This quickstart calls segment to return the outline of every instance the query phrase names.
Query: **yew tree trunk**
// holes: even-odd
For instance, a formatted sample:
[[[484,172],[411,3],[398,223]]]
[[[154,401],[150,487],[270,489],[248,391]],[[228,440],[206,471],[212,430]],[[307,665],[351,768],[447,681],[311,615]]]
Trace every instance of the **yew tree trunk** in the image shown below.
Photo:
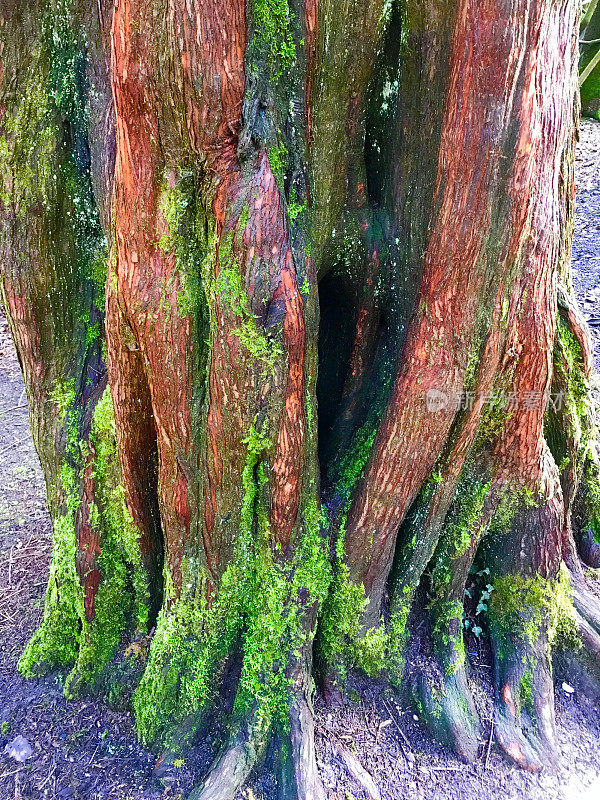
[[[434,733],[467,760],[476,759],[482,734],[467,680],[465,597],[479,597],[495,663],[495,733],[508,758],[535,771],[552,759],[554,739],[552,652],[569,647],[592,670],[600,653],[600,606],[584,567],[600,565],[600,480],[588,337],[571,291],[570,268],[577,99],[578,5],[572,0],[118,0],[0,0],[0,254],[2,297],[25,377],[34,440],[45,472],[55,545],[42,623],[19,662],[25,676],[64,668],[66,694],[107,690],[116,681],[134,681],[133,706],[141,739],[175,754],[218,715],[228,719],[228,738],[194,795],[200,798],[233,798],[277,736],[281,797],[324,798],[314,752],[311,704],[313,676],[328,694],[354,668],[408,688]]]

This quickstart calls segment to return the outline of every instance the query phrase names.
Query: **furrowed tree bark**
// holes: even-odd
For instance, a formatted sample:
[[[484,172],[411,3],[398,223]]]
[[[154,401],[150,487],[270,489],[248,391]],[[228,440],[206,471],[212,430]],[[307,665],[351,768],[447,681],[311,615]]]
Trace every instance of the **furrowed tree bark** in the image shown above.
[[[71,691],[91,682],[113,655],[127,624],[144,631],[153,607],[149,589],[160,573],[156,551],[160,544],[138,533],[121,496],[111,405],[102,350],[104,282],[102,268],[106,245],[99,218],[109,216],[109,196],[100,192],[95,201],[90,167],[100,152],[94,178],[108,191],[112,183],[110,164],[111,117],[108,85],[96,18],[90,23],[89,38],[95,42],[86,64],[80,51],[83,27],[76,33],[63,3],[43,12],[34,2],[3,7],[2,106],[3,146],[2,297],[24,373],[34,439],[44,470],[54,531],[54,553],[42,625],[22,658],[21,667],[28,674],[59,666],[74,666],[65,686]],[[88,142],[86,118],[98,120],[96,154]]]
[[[220,714],[227,722],[221,748],[192,796],[232,799],[257,768],[274,769],[282,798],[322,798],[311,710],[313,673],[329,687],[355,668],[407,687],[434,734],[467,760],[477,759],[482,733],[469,686],[463,631],[465,589],[480,593],[494,658],[496,738],[509,759],[537,771],[554,758],[552,654],[562,648],[588,667],[600,652],[600,606],[586,566],[599,564],[600,490],[589,341],[570,288],[578,17],[573,0],[504,2],[339,0],[117,0],[90,10],[75,0],[1,2],[0,109],[2,296],[25,376],[34,438],[46,478],[55,545],[43,621],[20,662],[27,676],[65,668],[69,694],[128,684],[141,740],[159,749],[166,765]]]

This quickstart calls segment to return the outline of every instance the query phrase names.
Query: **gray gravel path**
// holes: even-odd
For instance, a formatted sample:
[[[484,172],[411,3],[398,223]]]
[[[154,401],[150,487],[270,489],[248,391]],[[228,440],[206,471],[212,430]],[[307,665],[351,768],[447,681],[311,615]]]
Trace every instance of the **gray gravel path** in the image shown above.
[[[600,373],[600,121],[584,119],[581,123],[580,143],[577,152],[576,166],[577,192],[575,223],[575,233],[573,242],[572,265],[574,290],[590,328],[596,368]]]

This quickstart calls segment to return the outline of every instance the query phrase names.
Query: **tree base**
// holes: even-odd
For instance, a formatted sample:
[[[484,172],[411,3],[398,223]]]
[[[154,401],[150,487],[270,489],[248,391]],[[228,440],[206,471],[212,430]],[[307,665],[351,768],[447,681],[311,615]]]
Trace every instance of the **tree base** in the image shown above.
[[[471,764],[477,760],[482,734],[481,726],[468,684],[464,668],[460,668],[453,675],[443,675],[440,669],[435,665],[416,674],[411,680],[411,690],[415,703],[423,718],[435,738],[453,750],[461,760]]]
[[[289,716],[289,730],[281,742],[280,737],[262,717],[258,709],[240,724],[236,725],[228,740],[215,759],[202,782],[189,796],[188,800],[233,800],[248,780],[252,772],[265,757],[269,743],[275,739],[279,747],[272,748],[277,762],[278,796],[281,800],[326,800],[326,794],[318,773],[315,751],[314,724],[312,711],[303,693],[297,693],[291,701]]]
[[[506,641],[493,637],[492,641],[495,659],[496,681],[496,695],[494,713],[494,731],[496,739],[506,756],[521,768],[533,773],[556,764],[554,704],[554,690],[547,648],[543,642],[529,643],[521,642],[513,648],[507,646]]]

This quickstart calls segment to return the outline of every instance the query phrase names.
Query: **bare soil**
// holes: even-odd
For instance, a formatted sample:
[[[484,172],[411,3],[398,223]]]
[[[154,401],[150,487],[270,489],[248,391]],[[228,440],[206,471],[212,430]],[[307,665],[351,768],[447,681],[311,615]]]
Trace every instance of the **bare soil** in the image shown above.
[[[155,771],[156,755],[138,745],[131,716],[90,697],[67,703],[62,694],[60,675],[28,682],[16,671],[17,659],[40,619],[50,557],[50,523],[45,504],[43,477],[30,435],[26,400],[19,365],[4,317],[0,311],[0,800],[156,800],[182,798],[191,789],[218,743],[203,739],[179,766],[165,771],[158,780]],[[472,667],[472,684],[486,730],[478,763],[466,766],[428,736],[413,707],[380,683],[352,676],[343,705],[327,705],[321,696],[316,699],[317,755],[329,800],[368,800],[379,796],[384,800],[477,800],[497,797],[509,800],[597,800],[600,796],[600,715],[597,702],[576,692],[569,695],[561,686],[570,675],[556,675],[556,700],[560,761],[558,769],[531,776],[510,765],[495,746],[491,722],[491,663],[485,645],[472,637],[467,646]],[[600,122],[583,120],[577,160],[578,196],[573,261],[575,289],[593,335],[596,364],[600,370]],[[4,746],[19,734],[33,747],[33,756],[22,764],[3,754]],[[267,774],[244,792],[243,797],[270,800],[273,784]],[[362,774],[360,782],[352,774]]]

